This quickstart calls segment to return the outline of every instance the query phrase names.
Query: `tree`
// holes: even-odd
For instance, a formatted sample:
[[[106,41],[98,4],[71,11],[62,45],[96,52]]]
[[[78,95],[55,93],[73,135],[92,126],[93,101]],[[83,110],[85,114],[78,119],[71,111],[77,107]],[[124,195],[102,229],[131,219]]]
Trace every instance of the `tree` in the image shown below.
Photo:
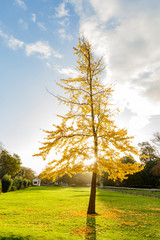
[[[145,165],[145,166],[143,170],[132,175],[128,175],[128,178],[123,180],[122,183],[119,185],[127,187],[146,188],[155,188],[159,187],[160,179],[160,177],[155,174],[153,174],[153,170],[156,165],[156,161],[148,161]]]
[[[22,168],[19,174],[20,175],[24,177],[22,178],[25,178],[29,180],[33,180],[36,176],[36,172],[34,171],[30,168],[22,166]]]
[[[3,147],[3,145],[1,141],[0,143],[0,153],[2,151]]]
[[[77,48],[73,48],[78,57],[77,66],[78,73],[76,78],[60,79],[62,80],[58,84],[65,92],[65,94],[70,96],[57,96],[52,93],[60,102],[66,104],[69,108],[69,112],[60,117],[61,121],[59,125],[54,124],[51,131],[44,131],[47,135],[43,144],[39,149],[39,153],[33,156],[42,156],[44,161],[52,148],[56,154],[61,153],[61,157],[59,160],[53,159],[45,171],[46,175],[55,179],[59,175],[63,175],[66,173],[70,176],[77,173],[92,172],[91,190],[88,210],[87,214],[95,214],[96,181],[97,174],[99,174],[106,170],[112,179],[124,179],[127,174],[131,174],[140,170],[140,164],[123,164],[120,160],[122,153],[128,155],[130,152],[137,155],[137,151],[131,144],[132,137],[127,137],[127,129],[118,129],[114,122],[113,117],[117,112],[114,111],[110,102],[110,98],[113,90],[111,85],[105,86],[99,78],[104,69],[103,58],[97,59],[94,54],[92,45],[83,37],[79,39],[79,44]]]
[[[105,186],[120,186],[124,184],[122,180],[122,182],[118,179],[115,181],[114,181],[111,179],[109,179],[109,175],[108,173],[104,173],[102,179],[104,187]],[[125,164],[129,164],[128,163],[132,164],[136,163],[136,162],[132,156],[130,155],[126,156],[124,156],[121,158],[121,162]],[[129,174],[128,177],[130,176]]]
[[[154,147],[155,146],[153,146],[147,141],[145,142],[139,143],[138,146],[139,144],[141,154],[140,155],[140,161],[144,163],[148,162],[149,161],[153,161],[157,158],[156,151]]]
[[[129,163],[135,164],[134,163],[136,162],[132,156],[130,155],[126,156],[125,156],[121,158],[122,163],[126,163],[124,164]]]
[[[156,132],[154,135],[154,139],[153,137],[152,141],[156,147],[157,151],[159,154],[160,156],[160,132]]]
[[[155,165],[152,169],[151,171],[153,171],[151,172],[157,176],[160,176],[160,133],[158,132],[157,131],[154,135],[154,139],[153,137],[152,141],[156,149],[157,157],[157,161]]]
[[[1,178],[6,174],[11,175],[11,177],[15,177],[19,172],[21,169],[21,161],[20,157],[16,154],[13,154],[13,156],[7,151],[6,150],[2,150],[0,154],[0,178]]]

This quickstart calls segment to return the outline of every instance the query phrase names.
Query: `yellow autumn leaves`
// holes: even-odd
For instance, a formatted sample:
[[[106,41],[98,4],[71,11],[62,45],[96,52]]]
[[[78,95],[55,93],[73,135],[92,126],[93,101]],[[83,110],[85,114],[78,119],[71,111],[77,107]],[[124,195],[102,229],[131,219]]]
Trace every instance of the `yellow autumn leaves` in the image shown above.
[[[56,153],[61,155],[61,158],[52,160],[48,167],[44,170],[43,175],[55,179],[57,175],[63,175],[66,173],[70,175],[80,172],[93,171],[99,173],[105,171],[109,173],[110,177],[115,180],[118,178],[121,180],[125,178],[127,174],[132,174],[142,169],[139,163],[131,164],[125,164],[120,161],[122,154],[128,155],[132,153],[137,155],[138,153],[136,148],[132,146],[132,137],[128,137],[126,129],[118,129],[114,122],[113,116],[117,113],[111,109],[111,103],[110,98],[112,94],[113,90],[111,85],[104,85],[99,77],[99,75],[104,71],[103,58],[97,59],[94,55],[91,44],[84,38],[80,38],[77,48],[73,48],[78,57],[77,68],[79,72],[76,78],[61,79],[58,85],[64,90],[65,96],[56,96],[61,103],[66,104],[69,108],[68,112],[60,117],[62,122],[58,125],[54,125],[52,131],[43,131],[46,133],[46,137],[38,154],[34,156],[42,156],[44,161],[52,149]],[[85,164],[86,160],[91,161],[94,157],[95,163],[90,165]]]

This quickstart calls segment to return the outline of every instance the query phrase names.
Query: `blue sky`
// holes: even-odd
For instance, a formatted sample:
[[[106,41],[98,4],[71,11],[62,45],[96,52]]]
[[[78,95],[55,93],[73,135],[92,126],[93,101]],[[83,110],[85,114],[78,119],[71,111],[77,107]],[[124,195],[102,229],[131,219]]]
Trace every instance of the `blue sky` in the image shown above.
[[[116,122],[122,127],[126,127],[131,135],[135,135],[135,143],[151,139],[153,133],[160,130],[160,82],[159,78],[160,74],[160,0],[137,0],[133,1],[129,0],[59,0],[7,0],[0,2],[0,98],[0,107],[1,111],[0,124],[0,141],[9,152],[19,154],[24,165],[40,172],[47,163],[38,158],[33,158],[32,155],[37,152],[40,143],[43,139],[43,132],[39,129],[51,129],[52,123],[57,123],[57,119],[56,114],[61,113],[65,111],[64,107],[58,105],[57,101],[46,91],[46,88],[55,92],[59,91],[56,85],[56,81],[61,78],[66,77],[74,68],[76,60],[72,47],[77,45],[79,34],[82,33],[95,45],[95,52],[97,56],[104,55],[107,68],[104,78],[104,82],[112,82],[116,83],[114,96],[114,101],[120,109],[121,113]]]

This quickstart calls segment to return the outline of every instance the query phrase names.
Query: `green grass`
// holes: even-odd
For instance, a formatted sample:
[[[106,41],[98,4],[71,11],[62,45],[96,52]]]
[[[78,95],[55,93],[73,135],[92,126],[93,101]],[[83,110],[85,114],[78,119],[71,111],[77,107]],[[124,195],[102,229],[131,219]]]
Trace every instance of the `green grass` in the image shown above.
[[[59,239],[83,239],[116,240],[127,240],[160,239],[160,200],[156,198],[111,192],[97,189],[97,201],[96,208],[98,215],[90,217],[86,215],[90,189],[88,188],[70,188],[48,187],[33,187],[28,189],[11,192],[0,195],[0,239]]]

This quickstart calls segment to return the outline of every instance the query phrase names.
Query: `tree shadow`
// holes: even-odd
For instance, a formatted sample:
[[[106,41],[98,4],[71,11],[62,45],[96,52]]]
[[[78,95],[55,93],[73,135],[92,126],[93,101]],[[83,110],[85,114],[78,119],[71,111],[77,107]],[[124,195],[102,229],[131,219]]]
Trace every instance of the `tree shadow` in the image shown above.
[[[0,234],[0,239],[3,240],[29,240],[33,239],[33,237],[29,235],[25,236],[26,237],[17,236],[13,234],[9,235],[11,236],[1,236]]]
[[[92,215],[88,214],[87,217],[86,224],[86,228],[85,239],[88,240],[88,239],[92,240],[96,240],[96,218],[95,216],[97,215]]]

